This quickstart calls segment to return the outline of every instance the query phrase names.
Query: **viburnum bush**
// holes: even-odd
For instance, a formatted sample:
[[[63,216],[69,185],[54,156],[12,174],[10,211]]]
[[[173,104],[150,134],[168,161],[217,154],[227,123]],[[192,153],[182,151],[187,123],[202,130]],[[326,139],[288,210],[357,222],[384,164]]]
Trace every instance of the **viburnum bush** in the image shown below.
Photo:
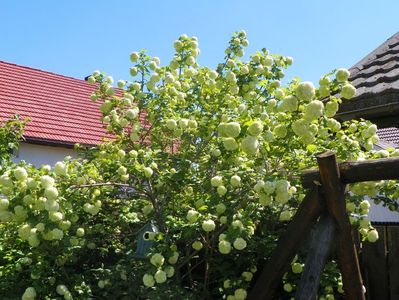
[[[340,161],[397,156],[399,151],[394,149],[375,151],[372,146],[378,141],[376,126],[367,121],[338,122],[333,118],[343,98],[349,99],[355,95],[355,88],[348,82],[349,72],[341,68],[322,77],[318,86],[295,79],[283,86],[284,69],[293,63],[293,58],[270,54],[265,48],[255,53],[246,61],[242,60],[248,42],[244,30],[233,34],[226,52],[225,60],[214,69],[199,66],[197,59],[199,51],[197,38],[182,35],[174,43],[175,53],[170,63],[162,66],[158,58],[147,55],[145,51],[131,53],[131,81],[118,80],[116,88],[111,77],[97,71],[87,80],[98,87],[90,100],[101,101],[102,122],[113,138],[94,148],[84,150],[80,159],[67,158],[51,167],[47,165],[37,168],[26,163],[13,164],[9,161],[3,162],[0,179],[0,299],[139,299],[215,299],[242,300],[246,298],[260,268],[266,261],[306,193],[299,180],[300,171],[316,165],[315,154],[328,150],[334,151]],[[354,184],[348,197],[347,207],[353,225],[358,227],[364,240],[376,241],[379,235],[366,218],[370,204],[363,196],[378,197],[393,210],[398,210],[395,200],[399,196],[396,181]],[[335,294],[342,293],[342,279],[332,260],[326,266],[319,291],[319,299],[333,299]],[[297,282],[304,267],[304,253],[299,253],[292,263],[291,271],[284,276],[280,291],[288,298],[294,295]]]

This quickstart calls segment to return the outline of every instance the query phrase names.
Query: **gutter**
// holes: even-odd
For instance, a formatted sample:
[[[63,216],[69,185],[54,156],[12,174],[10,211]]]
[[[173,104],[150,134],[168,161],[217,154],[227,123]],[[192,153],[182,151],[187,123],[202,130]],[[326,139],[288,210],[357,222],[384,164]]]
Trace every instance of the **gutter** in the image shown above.
[[[59,147],[73,149],[75,146],[75,144],[80,144],[81,146],[88,147],[95,147],[99,145],[95,144],[90,144],[76,143],[61,141],[53,140],[49,140],[37,138],[32,137],[24,136],[24,141],[31,144],[42,145],[55,147]]]

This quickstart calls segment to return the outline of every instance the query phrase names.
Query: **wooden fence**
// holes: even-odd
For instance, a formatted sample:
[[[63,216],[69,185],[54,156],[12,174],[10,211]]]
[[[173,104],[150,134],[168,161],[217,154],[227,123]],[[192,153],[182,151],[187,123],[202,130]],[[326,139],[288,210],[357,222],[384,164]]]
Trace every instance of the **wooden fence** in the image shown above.
[[[359,250],[359,258],[365,286],[367,290],[366,295],[366,299],[371,300],[399,300],[399,226],[373,226],[378,230],[379,236],[379,240],[374,243],[363,243]]]

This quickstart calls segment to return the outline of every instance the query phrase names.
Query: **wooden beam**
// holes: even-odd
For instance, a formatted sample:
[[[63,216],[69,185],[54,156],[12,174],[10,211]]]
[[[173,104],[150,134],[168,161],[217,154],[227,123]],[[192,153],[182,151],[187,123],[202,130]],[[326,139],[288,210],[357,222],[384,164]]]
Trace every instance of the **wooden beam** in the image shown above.
[[[333,219],[330,215],[325,213],[321,216],[312,239],[311,243],[305,264],[305,268],[301,277],[301,279],[296,292],[295,299],[298,300],[310,300],[317,299],[317,293],[320,281],[320,277],[324,269],[326,262],[331,250],[335,237],[335,224]]]
[[[344,162],[339,164],[339,171],[341,182],[345,184],[358,182],[384,180],[395,179],[399,179],[399,157],[392,158],[386,158],[370,160],[358,161]],[[320,173],[318,169],[305,170],[301,177],[302,184],[305,188],[309,188],[313,186],[321,183]]]
[[[336,160],[335,154],[329,151],[317,156],[317,159],[320,173],[320,177],[328,210],[330,214],[334,219],[336,223],[337,229],[336,247],[338,259],[338,264],[342,274],[344,291],[346,299],[355,300],[365,300],[361,275],[355,247],[352,239],[351,230],[351,225],[346,210],[345,198],[344,194],[345,190],[345,185],[341,182],[340,173]]]
[[[324,205],[320,199],[318,189],[315,188],[308,192],[306,196],[300,205],[295,215],[289,225],[286,231],[279,240],[276,248],[273,252],[270,259],[266,264],[257,280],[253,289],[252,289],[248,299],[253,300],[262,300],[273,299],[273,295],[276,288],[281,282],[282,277],[288,269],[302,242],[310,231],[313,224],[324,210]]]

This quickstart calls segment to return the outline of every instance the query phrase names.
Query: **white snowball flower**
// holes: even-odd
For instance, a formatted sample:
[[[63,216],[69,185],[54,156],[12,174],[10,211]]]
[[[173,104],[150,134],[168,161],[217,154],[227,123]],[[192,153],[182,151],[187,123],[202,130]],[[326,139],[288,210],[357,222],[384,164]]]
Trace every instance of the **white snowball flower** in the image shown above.
[[[216,226],[213,220],[206,220],[204,221],[203,221],[202,225],[202,229],[207,232],[213,231],[214,230]]]
[[[339,68],[341,69],[337,69],[336,74],[336,78],[338,82],[342,83],[347,81],[350,75],[350,73],[347,69],[343,68]]]
[[[296,96],[301,100],[305,102],[308,102],[312,100],[315,96],[315,88],[312,82],[302,82],[300,83],[299,83],[296,89]]]
[[[246,249],[247,243],[244,239],[239,237],[240,238],[236,238],[233,244],[234,248],[238,250],[243,250],[245,247]]]

